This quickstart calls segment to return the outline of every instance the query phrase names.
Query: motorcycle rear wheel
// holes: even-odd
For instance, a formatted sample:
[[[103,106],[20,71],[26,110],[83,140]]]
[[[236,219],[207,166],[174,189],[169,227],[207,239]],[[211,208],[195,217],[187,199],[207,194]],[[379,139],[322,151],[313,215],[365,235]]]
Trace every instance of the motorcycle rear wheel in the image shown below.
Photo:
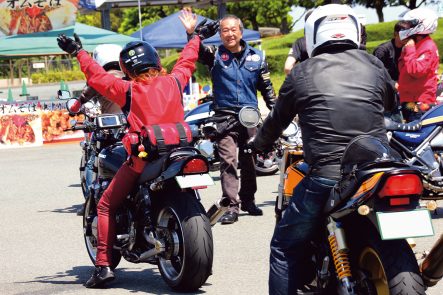
[[[170,287],[176,291],[189,292],[197,290],[204,284],[211,273],[213,260],[213,243],[211,226],[202,206],[193,193],[188,192],[174,194],[165,198],[157,218],[157,235],[163,237],[166,242],[166,251],[159,256],[158,267],[163,278]]]
[[[98,219],[97,215],[97,211],[94,199],[90,197],[86,200],[84,213],[83,218],[83,231],[85,244],[88,255],[94,265],[96,261],[97,247],[97,223]],[[121,253],[117,250],[112,250],[112,258],[111,269],[115,269],[118,265],[121,260]]]
[[[387,294],[397,295],[404,294],[425,294],[425,289],[423,281],[420,274],[416,259],[408,243],[404,240],[396,240],[382,241],[377,233],[368,232],[357,256],[358,268],[368,274],[369,279],[375,288],[376,294],[380,295]]]

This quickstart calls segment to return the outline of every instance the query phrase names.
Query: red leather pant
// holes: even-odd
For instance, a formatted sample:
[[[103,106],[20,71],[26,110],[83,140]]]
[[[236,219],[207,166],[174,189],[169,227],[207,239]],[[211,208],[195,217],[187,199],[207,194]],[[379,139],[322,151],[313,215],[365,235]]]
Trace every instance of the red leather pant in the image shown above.
[[[125,162],[116,173],[109,186],[104,192],[97,206],[98,220],[98,240],[96,262],[96,266],[110,266],[112,259],[112,249],[114,244],[115,234],[115,214],[117,210],[122,204],[126,197],[134,187],[141,172],[142,172],[146,162],[133,156],[129,161]]]

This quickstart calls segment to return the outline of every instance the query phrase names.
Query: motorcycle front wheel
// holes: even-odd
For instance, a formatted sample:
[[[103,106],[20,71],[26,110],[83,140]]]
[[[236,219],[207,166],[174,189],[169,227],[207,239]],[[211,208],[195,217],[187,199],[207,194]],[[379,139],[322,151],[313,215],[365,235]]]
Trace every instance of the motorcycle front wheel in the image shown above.
[[[85,209],[83,217],[83,230],[84,238],[86,249],[91,260],[94,265],[96,261],[97,247],[98,240],[97,237],[97,224],[98,220],[96,207],[95,203],[94,198],[91,197],[86,200]],[[112,250],[112,261],[110,266],[113,270],[117,267],[121,259],[121,253],[117,250]]]
[[[176,291],[189,292],[197,290],[204,284],[211,273],[213,260],[213,243],[211,226],[203,208],[193,192],[181,192],[165,198],[162,202],[162,207],[158,213],[156,233],[158,237],[165,241],[165,251],[160,255],[158,264],[160,272],[163,278],[170,287]]]

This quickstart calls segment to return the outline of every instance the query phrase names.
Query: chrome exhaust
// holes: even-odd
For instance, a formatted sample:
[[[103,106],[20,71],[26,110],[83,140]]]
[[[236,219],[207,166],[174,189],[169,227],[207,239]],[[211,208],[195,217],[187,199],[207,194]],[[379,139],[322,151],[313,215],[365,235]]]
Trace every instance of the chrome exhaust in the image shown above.
[[[429,287],[433,286],[441,280],[443,276],[443,233],[432,248],[429,253],[420,265],[420,269],[422,274],[423,280],[425,285]]]
[[[215,202],[208,210],[206,214],[209,219],[211,227],[212,226],[214,226],[225,212],[228,210],[228,207],[230,203],[230,199],[227,197],[223,197]]]

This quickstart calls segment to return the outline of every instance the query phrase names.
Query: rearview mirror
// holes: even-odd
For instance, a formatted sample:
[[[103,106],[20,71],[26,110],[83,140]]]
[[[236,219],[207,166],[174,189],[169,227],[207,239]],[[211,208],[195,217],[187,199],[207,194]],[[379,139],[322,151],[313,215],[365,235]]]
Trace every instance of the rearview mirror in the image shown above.
[[[58,95],[58,99],[63,100],[67,100],[71,98],[71,95],[69,90],[58,90],[57,95]]]

